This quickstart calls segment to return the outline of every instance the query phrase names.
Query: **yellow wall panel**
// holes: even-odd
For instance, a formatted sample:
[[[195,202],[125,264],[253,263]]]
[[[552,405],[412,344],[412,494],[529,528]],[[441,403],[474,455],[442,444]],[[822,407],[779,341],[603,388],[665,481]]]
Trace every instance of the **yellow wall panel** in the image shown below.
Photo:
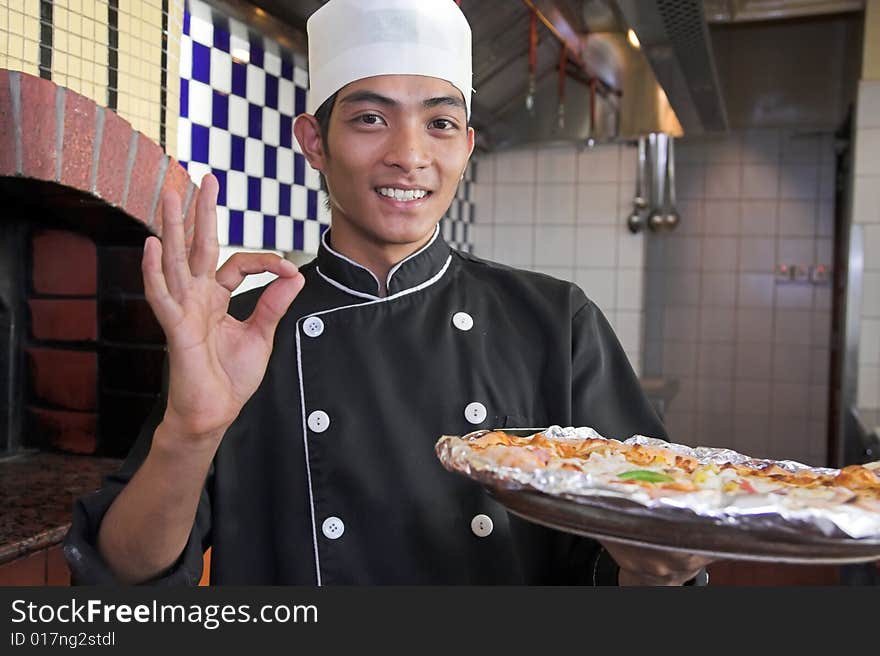
[[[180,85],[179,74],[180,44],[182,32],[183,16],[183,0],[172,0],[169,4],[169,10],[167,23],[168,27],[166,84],[167,88],[166,105],[166,150],[172,156],[177,157],[177,128],[179,112],[179,93]]]
[[[863,42],[864,46],[862,80],[880,80],[880,0],[867,0],[865,12],[865,28]]]
[[[24,47],[24,40],[19,34],[8,34],[8,41],[7,50],[8,56],[12,59],[21,61],[23,57]]]
[[[1,0],[0,5],[0,52],[3,58],[3,68],[22,71],[34,75],[39,75],[38,61],[39,51],[38,47],[40,30],[39,19],[39,3],[32,0]]]
[[[23,35],[24,31],[24,21],[25,17],[24,14],[12,11],[6,11],[6,20],[8,27],[8,33]]]
[[[120,0],[117,13],[118,33],[117,112],[151,139],[159,141],[163,118],[162,59],[163,25],[162,0]],[[54,82],[83,94],[102,106],[108,104],[110,75],[108,69],[109,51],[108,0],[55,0],[53,4],[51,76]],[[0,67],[39,75],[41,25],[39,0],[0,0]],[[165,143],[176,146],[176,127],[179,110],[179,56],[184,0],[169,0],[167,22],[168,46],[164,113]]]

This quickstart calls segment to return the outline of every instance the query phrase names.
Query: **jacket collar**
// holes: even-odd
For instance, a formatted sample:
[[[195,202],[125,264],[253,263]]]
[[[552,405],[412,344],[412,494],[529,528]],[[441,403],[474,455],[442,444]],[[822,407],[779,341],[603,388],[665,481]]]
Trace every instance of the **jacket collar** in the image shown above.
[[[450,248],[441,236],[438,224],[432,237],[426,245],[394,266],[389,272],[386,281],[387,295],[390,296],[425,283],[440,272],[446,264],[450,253]],[[334,250],[331,245],[331,230],[326,230],[322,238],[317,257],[318,272],[332,284],[356,296],[368,298],[379,298],[380,286],[378,279],[366,268]]]

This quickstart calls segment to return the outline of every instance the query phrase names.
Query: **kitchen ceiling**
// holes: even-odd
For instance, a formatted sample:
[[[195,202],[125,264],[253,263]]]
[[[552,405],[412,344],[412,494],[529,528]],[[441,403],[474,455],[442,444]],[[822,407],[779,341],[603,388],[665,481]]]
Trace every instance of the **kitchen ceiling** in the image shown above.
[[[581,140],[595,136],[601,141],[619,136],[630,138],[643,131],[675,131],[659,127],[664,109],[648,106],[669,102],[685,134],[694,135],[728,130],[728,105],[716,67],[713,43],[720,28],[760,21],[781,21],[810,16],[859,12],[864,8],[864,0],[462,0],[461,6],[473,29],[474,75],[473,122],[478,132],[478,146],[485,148],[503,147],[527,140]],[[536,121],[524,111],[529,77],[529,22],[533,5],[573,51],[580,53],[580,66],[569,64],[573,76],[566,80],[565,131],[557,128],[557,77],[560,43],[545,25],[539,25],[536,80],[543,121]],[[299,34],[304,34],[307,18],[327,0],[251,0],[252,4]],[[628,90],[619,100],[613,93],[601,94],[593,109],[595,121],[590,121],[590,93],[584,81],[590,77],[601,79],[600,89]],[[627,46],[625,36],[628,27],[634,28],[641,42],[641,53]],[[242,0],[215,0],[215,4],[241,8],[249,6]],[[724,33],[724,47],[729,49],[732,40]],[[655,91],[658,81],[663,92]]]

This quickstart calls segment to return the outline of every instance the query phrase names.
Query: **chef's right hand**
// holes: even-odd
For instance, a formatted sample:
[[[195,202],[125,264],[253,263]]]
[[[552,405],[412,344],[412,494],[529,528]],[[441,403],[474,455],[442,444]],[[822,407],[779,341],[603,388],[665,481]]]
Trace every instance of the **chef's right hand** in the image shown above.
[[[194,238],[187,258],[180,200],[176,192],[165,193],[162,198],[162,241],[152,236],[145,241],[142,267],[146,297],[167,338],[169,369],[169,391],[164,421],[175,435],[183,436],[197,443],[218,443],[243,406],[256,390],[265,374],[277,325],[304,284],[304,278],[292,263],[273,254],[239,253],[234,255],[217,271],[218,253],[216,202],[219,183],[213,175],[205,175],[197,201]],[[251,316],[243,322],[227,314],[231,294],[248,275],[270,272],[279,276],[263,292]]]

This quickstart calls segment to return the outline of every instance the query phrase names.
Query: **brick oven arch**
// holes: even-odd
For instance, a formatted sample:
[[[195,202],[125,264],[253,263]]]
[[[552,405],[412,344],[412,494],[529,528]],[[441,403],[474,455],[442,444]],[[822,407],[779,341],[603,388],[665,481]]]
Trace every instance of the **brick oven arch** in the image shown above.
[[[0,342],[13,365],[0,373],[0,391],[19,392],[5,431],[20,430],[22,435],[0,437],[0,451],[36,449],[118,457],[126,456],[143,422],[159,397],[166,340],[144,297],[140,266],[144,240],[150,233],[162,237],[160,194],[169,189],[180,195],[188,244],[192,241],[197,190],[183,166],[112,111],[50,81],[15,71],[0,70],[0,204],[3,208],[4,235],[14,235],[15,244],[3,250],[8,263],[0,262],[0,271],[9,271],[10,284],[0,286],[0,314],[20,328]]]

